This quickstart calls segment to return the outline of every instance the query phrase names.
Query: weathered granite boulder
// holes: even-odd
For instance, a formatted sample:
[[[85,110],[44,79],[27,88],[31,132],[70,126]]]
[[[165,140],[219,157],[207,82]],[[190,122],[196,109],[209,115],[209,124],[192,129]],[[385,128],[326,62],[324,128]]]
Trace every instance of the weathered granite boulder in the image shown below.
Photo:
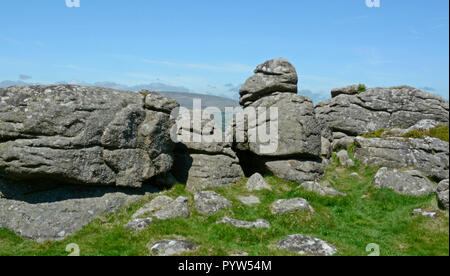
[[[246,186],[247,190],[252,191],[271,190],[272,190],[272,188],[265,180],[261,174],[257,173],[255,173],[249,178],[246,184]]]
[[[190,217],[190,212],[188,200],[186,197],[181,196],[174,200],[172,198],[165,196],[158,196],[149,203],[144,206],[138,210],[134,215],[133,213],[132,219],[129,223],[130,225],[135,223],[139,219],[147,219],[151,218],[150,222],[154,219],[164,220],[176,218],[186,218]]]
[[[374,166],[383,166],[393,168],[413,167],[418,169],[434,180],[439,181],[449,178],[449,143],[436,138],[426,137],[423,139],[401,138],[396,137],[386,138],[369,138],[357,137],[355,140],[355,149],[354,154],[355,158],[367,165]]]
[[[228,217],[225,217],[221,220],[217,221],[217,224],[227,224],[240,228],[269,228],[271,227],[269,222],[268,221],[263,219],[259,219],[254,222],[245,221],[233,219]]]
[[[289,159],[287,160],[272,160],[265,162],[266,170],[272,173],[277,177],[289,181],[296,182],[300,184],[306,181],[316,181],[322,177],[326,169],[326,163],[321,159],[314,160],[302,159]]]
[[[297,87],[298,77],[294,67],[284,59],[268,61],[255,70],[256,75],[248,79],[241,89],[241,105],[245,108],[237,114],[233,124],[232,133],[228,135],[233,137],[236,144],[236,148],[239,153],[239,158],[244,160],[243,167],[251,163],[256,168],[252,170],[244,169],[248,175],[257,172],[269,172],[285,180],[300,182],[314,180],[322,176],[328,162],[323,161],[331,157],[332,133],[326,122],[321,120],[316,117],[312,100],[306,97],[297,94]],[[253,155],[259,162],[253,161]]]
[[[178,143],[175,150],[175,160],[172,173],[180,182],[186,183],[187,190],[192,191],[200,191],[209,188],[215,188],[232,185],[244,177],[243,171],[239,163],[239,159],[233,150],[231,142],[225,142],[225,138],[220,127],[216,125],[213,117],[207,112],[201,114],[199,124],[195,123],[194,111],[180,112],[176,122],[176,130]],[[215,142],[214,137],[218,138],[219,142]]]
[[[331,256],[335,255],[338,251],[334,246],[322,240],[312,237],[300,234],[296,234],[298,235],[293,235],[289,236],[278,243],[278,247],[284,250],[291,251],[301,255],[324,256]]]
[[[413,216],[423,216],[429,218],[435,218],[439,217],[439,213],[432,211],[428,211],[421,209],[414,209],[412,213]]]
[[[385,188],[394,190],[397,194],[416,196],[422,196],[436,193],[436,188],[434,184],[430,181],[420,172],[416,170],[400,170],[388,168],[381,168],[377,173],[374,178],[372,184],[377,188]]]
[[[325,186],[322,185],[315,181],[310,181],[302,184],[299,186],[306,190],[315,192],[320,195],[323,196],[328,196],[332,197],[339,196],[347,196],[346,194],[338,191],[333,188]]]
[[[348,149],[350,145],[354,143],[355,137],[353,136],[349,136],[344,133],[340,132],[334,132],[333,134],[332,143],[332,147],[331,145],[332,151],[336,152],[342,149],[348,150],[346,149]]]
[[[396,127],[407,129],[422,120],[427,119],[433,120],[448,126],[449,122],[449,103],[440,97],[408,86],[400,86],[402,87],[379,88],[371,88],[366,91],[359,94],[349,95],[343,94],[318,104],[315,109],[317,118],[324,120],[334,132],[341,132],[351,136],[355,136],[367,133],[381,129],[390,129]]]
[[[209,188],[217,188],[227,186],[231,186],[244,177],[244,174],[239,163],[239,159],[235,156],[232,157],[227,155],[220,154],[214,155],[197,153],[199,154],[184,152],[177,152],[173,173],[179,181],[187,183],[186,189],[192,192],[199,191]]]
[[[258,99],[276,92],[284,92],[297,93],[297,89],[298,77],[295,69],[285,58],[281,58],[268,61],[258,66],[254,71],[255,75],[248,79],[244,85],[241,88],[239,92],[240,96],[240,105],[246,106]]]
[[[155,198],[150,202],[139,209],[134,213],[132,217],[133,219],[137,218],[141,218],[143,216],[147,214],[148,215],[164,207],[173,202],[173,199],[167,196],[158,196]]]
[[[198,192],[194,194],[195,207],[200,214],[206,215],[210,215],[214,214],[223,209],[230,208],[232,205],[231,201],[230,201],[217,193],[212,191],[204,191],[202,192]]]
[[[173,123],[170,117],[170,110],[177,106],[176,102],[155,94],[144,95],[139,93],[126,92],[103,88],[66,85],[51,86],[9,87],[0,90],[0,174],[15,180],[31,180],[42,179],[57,180],[61,183],[72,184],[111,186],[140,187],[144,181],[170,170],[173,162],[172,154],[173,146],[169,131]]]
[[[126,224],[125,227],[126,228],[139,232],[143,230],[150,224],[153,222],[153,218],[142,218],[144,219],[136,218],[138,219],[133,219]]]
[[[176,240],[165,240],[156,242],[152,244],[148,244],[147,246],[151,254],[159,256],[170,256],[179,255],[188,252],[195,251],[197,247],[196,246],[196,245],[190,242],[184,240],[178,239]]]
[[[333,98],[338,96],[342,94],[349,95],[354,95],[358,94],[362,92],[360,84],[354,84],[356,85],[351,85],[339,88],[332,89],[331,93],[332,97]]]
[[[449,179],[447,179],[440,182],[437,189],[437,193],[439,204],[441,207],[445,209],[449,209]]]
[[[165,220],[169,219],[182,217],[187,219],[190,215],[190,211],[188,201],[189,200],[185,197],[180,196],[176,199],[170,203],[164,206],[160,209],[152,214],[152,216],[160,220]]]
[[[301,198],[295,198],[291,199],[281,199],[274,202],[271,206],[271,210],[272,214],[282,214],[291,213],[299,211],[302,211],[315,212],[313,208],[305,199]]]
[[[259,156],[284,157],[290,157],[294,156],[305,157],[319,157],[321,153],[322,134],[323,126],[316,118],[314,112],[314,107],[312,101],[306,97],[290,93],[278,93],[260,98],[247,107],[236,117],[236,133],[244,133],[247,140],[242,143],[241,148],[246,148]],[[271,130],[273,125],[277,125],[277,141],[267,141],[265,133]],[[271,107],[277,110],[277,116],[268,116]],[[256,119],[254,115],[249,118],[240,114],[254,114],[257,113]],[[262,128],[264,136],[260,136]],[[249,110],[256,110],[253,113]]]
[[[355,166],[355,165],[354,161],[350,158],[348,153],[347,150],[342,150],[337,153],[337,157],[339,161],[339,163],[343,166],[347,167],[351,167]]]

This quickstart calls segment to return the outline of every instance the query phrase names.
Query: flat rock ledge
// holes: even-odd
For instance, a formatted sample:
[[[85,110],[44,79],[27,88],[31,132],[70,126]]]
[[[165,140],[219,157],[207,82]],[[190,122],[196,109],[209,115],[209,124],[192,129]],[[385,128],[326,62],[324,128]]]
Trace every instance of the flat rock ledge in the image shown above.
[[[313,208],[305,199],[301,198],[295,198],[291,199],[281,199],[276,201],[272,204],[271,209],[272,214],[282,214],[291,213],[299,211],[302,211],[315,212]]]
[[[19,191],[21,187],[17,185],[13,185],[10,190],[2,186],[4,182],[0,181],[0,228],[9,229],[21,237],[39,242],[62,240],[80,230],[100,216],[115,213],[124,207],[143,199],[146,192],[156,192],[153,188],[147,190],[119,189],[112,187],[81,187],[75,186],[65,187],[58,185],[58,188],[50,190],[46,189],[41,191],[30,190],[26,189]]]
[[[384,167],[379,170],[375,176],[373,180],[373,185],[377,188],[385,188],[390,189],[399,194],[404,195],[417,196],[421,196],[433,194],[436,192],[436,188],[434,184],[430,181],[420,172],[416,170],[400,170],[389,168]]]
[[[214,214],[223,209],[230,208],[232,205],[231,201],[230,201],[217,193],[212,191],[206,191],[202,192],[198,192],[194,194],[194,198],[196,210],[201,214],[206,215],[210,215]]]
[[[190,211],[187,197],[179,197],[174,200],[172,198],[165,196],[158,196],[149,203],[144,206],[137,211],[132,217],[125,227],[136,231],[140,231],[152,223],[154,219],[164,220],[176,218],[186,218],[190,217]]]
[[[311,191],[315,192],[321,196],[331,196],[329,197],[342,196],[344,197],[348,195],[346,194],[338,191],[333,188],[324,186],[315,181],[311,181],[309,182],[305,182],[299,186],[309,191]]]
[[[115,193],[93,198],[69,199],[56,202],[31,204],[27,202],[4,199],[0,199],[0,228],[6,228],[25,238],[36,240],[39,242],[61,240],[78,231],[98,217],[103,214],[111,214],[123,207],[139,200],[141,196],[130,196],[120,193]]]
[[[382,139],[380,138],[369,138],[357,137],[355,140],[355,146],[354,155],[356,159],[369,166],[376,166],[394,168],[401,168],[412,167],[422,171],[425,175],[438,182],[449,178],[449,143],[436,138],[426,137],[422,139],[391,137]]]
[[[300,234],[298,234],[289,236],[285,239],[282,240],[276,245],[281,249],[289,251],[294,252],[301,255],[326,256],[331,256],[335,255],[338,251],[334,246],[322,240],[312,237]]]
[[[265,180],[261,174],[257,173],[254,173],[248,180],[246,186],[247,190],[252,191],[271,190],[272,190],[272,188]]]
[[[226,217],[221,220],[217,221],[217,224],[223,224],[221,223],[228,224],[240,228],[267,228],[267,229],[271,227],[269,222],[263,219],[259,219],[254,222],[244,221],[234,219],[227,217]]]
[[[164,240],[156,242],[152,244],[147,245],[148,249],[149,249],[151,254],[159,256],[170,256],[179,255],[188,252],[195,251],[196,249],[196,245],[192,243],[182,240],[176,239],[178,240]]]
[[[440,182],[437,189],[437,194],[440,207],[445,209],[449,209],[449,180],[447,179]]]

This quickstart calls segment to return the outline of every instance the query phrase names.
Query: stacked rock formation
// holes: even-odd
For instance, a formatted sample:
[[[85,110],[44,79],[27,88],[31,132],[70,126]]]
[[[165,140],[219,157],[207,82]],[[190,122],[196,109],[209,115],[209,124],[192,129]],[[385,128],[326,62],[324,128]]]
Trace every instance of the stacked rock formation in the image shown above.
[[[186,184],[186,189],[190,191],[200,191],[207,188],[214,188],[233,185],[244,176],[243,172],[236,154],[231,147],[233,143],[219,142],[210,142],[214,141],[213,137],[220,137],[219,141],[224,141],[224,137],[220,127],[215,123],[213,116],[204,111],[180,110],[177,120],[176,126],[177,140],[182,140],[177,144],[175,152],[175,162],[172,174],[181,182]],[[197,111],[199,115],[200,124],[195,123]],[[195,135],[201,138],[198,142]],[[187,131],[188,136],[182,134]],[[181,139],[182,135],[186,138]]]
[[[328,125],[332,132],[331,148],[335,151],[348,148],[349,144],[354,144],[355,157],[366,165],[375,166],[383,166],[393,168],[413,167],[422,171],[429,177],[438,182],[449,178],[449,146],[448,142],[429,137],[419,138],[402,137],[413,130],[426,131],[438,126],[449,126],[449,103],[440,97],[408,86],[404,86],[385,88],[370,88],[365,91],[358,85],[354,85],[332,90],[332,99],[318,104],[315,109],[316,115],[321,121]],[[377,132],[380,137],[370,138],[360,136],[371,132]]]
[[[243,111],[235,117],[234,136],[237,143],[236,147],[241,153],[242,165],[262,168],[285,180],[295,181],[299,182],[316,180],[324,173],[325,163],[321,158],[322,152],[322,136],[326,131],[323,123],[316,118],[312,100],[306,97],[297,95],[297,88],[298,78],[295,68],[285,59],[281,58],[268,61],[258,66],[255,71],[255,75],[249,78],[240,90],[240,103],[243,107]],[[268,132],[274,125],[277,132],[277,141],[266,141],[260,137],[261,129]],[[271,107],[277,110],[276,116],[269,116]],[[251,118],[248,114],[253,114],[251,110],[255,110],[256,118]],[[243,139],[239,138],[239,133],[245,133]],[[264,149],[267,146],[270,150]],[[325,151],[325,155],[330,154]]]
[[[432,120],[444,125],[449,125],[449,103],[440,97],[408,86],[404,86],[384,88],[370,88],[365,91],[358,90],[358,85],[355,85],[332,90],[332,94],[333,98],[318,104],[315,109],[316,116],[330,127],[333,133],[333,150],[344,148],[353,142],[354,137],[382,129],[402,128],[407,129],[422,120]]]
[[[54,180],[66,184],[135,187],[141,187],[144,182],[171,169],[173,162],[172,151],[174,145],[171,140],[169,131],[173,123],[170,117],[171,110],[179,105],[175,101],[154,93],[134,93],[103,88],[66,85],[52,86],[12,87],[0,90],[0,174],[15,180]]]

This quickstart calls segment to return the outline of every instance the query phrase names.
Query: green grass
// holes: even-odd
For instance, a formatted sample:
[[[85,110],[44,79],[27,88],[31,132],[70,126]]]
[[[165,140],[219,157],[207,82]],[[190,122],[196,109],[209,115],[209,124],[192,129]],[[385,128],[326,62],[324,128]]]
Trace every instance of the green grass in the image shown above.
[[[358,94],[360,94],[367,91],[367,89],[366,85],[362,84],[359,84],[358,87]]]
[[[381,255],[449,255],[449,222],[448,211],[440,211],[441,215],[438,219],[411,216],[413,209],[420,208],[435,210],[437,205],[435,196],[427,196],[418,198],[398,195],[389,190],[377,190],[370,184],[378,168],[365,167],[357,161],[353,168],[345,168],[334,165],[329,167],[323,180],[333,187],[348,194],[348,196],[334,198],[322,197],[298,187],[298,184],[284,181],[272,176],[267,176],[266,180],[273,186],[273,191],[249,192],[245,190],[245,179],[234,186],[215,190],[219,193],[233,201],[233,207],[211,216],[199,215],[193,205],[193,196],[184,190],[184,185],[177,185],[162,193],[174,197],[182,195],[189,197],[192,213],[189,219],[175,219],[155,222],[142,232],[136,233],[123,227],[135,211],[157,195],[151,195],[147,199],[123,209],[114,215],[100,217],[83,229],[63,241],[40,243],[23,239],[7,230],[0,230],[0,255],[68,255],[65,249],[68,244],[75,243],[79,245],[81,255],[110,256],[149,255],[146,244],[162,239],[178,237],[185,237],[199,246],[197,251],[189,255],[228,255],[232,253],[247,252],[251,255],[293,255],[291,253],[277,249],[274,245],[288,235],[300,233],[310,235],[327,241],[337,247],[340,255],[367,255],[366,246],[371,243],[380,245]],[[271,215],[269,205],[276,200],[295,197],[302,197],[308,200],[317,212],[313,214],[305,212],[283,215]],[[216,221],[225,216],[251,221],[261,218],[268,220],[272,224],[272,229],[240,229],[224,225],[217,225]],[[263,203],[254,207],[245,206],[236,199],[238,195],[256,194]],[[359,177],[349,175],[357,171]]]
[[[444,125],[440,125],[440,126],[435,127],[428,130],[423,129],[419,129],[413,130],[407,133],[402,135],[401,137],[408,138],[413,138],[422,139],[426,136],[437,138],[444,141],[449,142],[449,127]],[[388,137],[389,136],[392,135],[396,136],[388,129],[381,129],[362,135],[362,137],[367,138],[383,138],[383,134],[386,133]]]
[[[449,142],[449,127],[442,125],[430,129],[430,130],[419,129],[411,131],[403,135],[402,137],[411,138],[417,138],[422,139],[426,136],[437,138],[444,141]]]
[[[387,130],[384,129],[381,129],[362,135],[362,137],[367,138],[382,138],[382,134]]]

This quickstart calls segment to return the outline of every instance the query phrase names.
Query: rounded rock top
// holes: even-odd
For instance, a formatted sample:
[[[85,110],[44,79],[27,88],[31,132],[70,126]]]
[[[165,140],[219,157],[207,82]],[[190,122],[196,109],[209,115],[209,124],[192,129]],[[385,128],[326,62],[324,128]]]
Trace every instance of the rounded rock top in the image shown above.
[[[254,73],[260,73],[270,75],[276,75],[293,74],[297,75],[296,69],[295,68],[287,59],[283,58],[277,58],[279,59],[274,59],[267,61],[260,65],[256,67]]]

